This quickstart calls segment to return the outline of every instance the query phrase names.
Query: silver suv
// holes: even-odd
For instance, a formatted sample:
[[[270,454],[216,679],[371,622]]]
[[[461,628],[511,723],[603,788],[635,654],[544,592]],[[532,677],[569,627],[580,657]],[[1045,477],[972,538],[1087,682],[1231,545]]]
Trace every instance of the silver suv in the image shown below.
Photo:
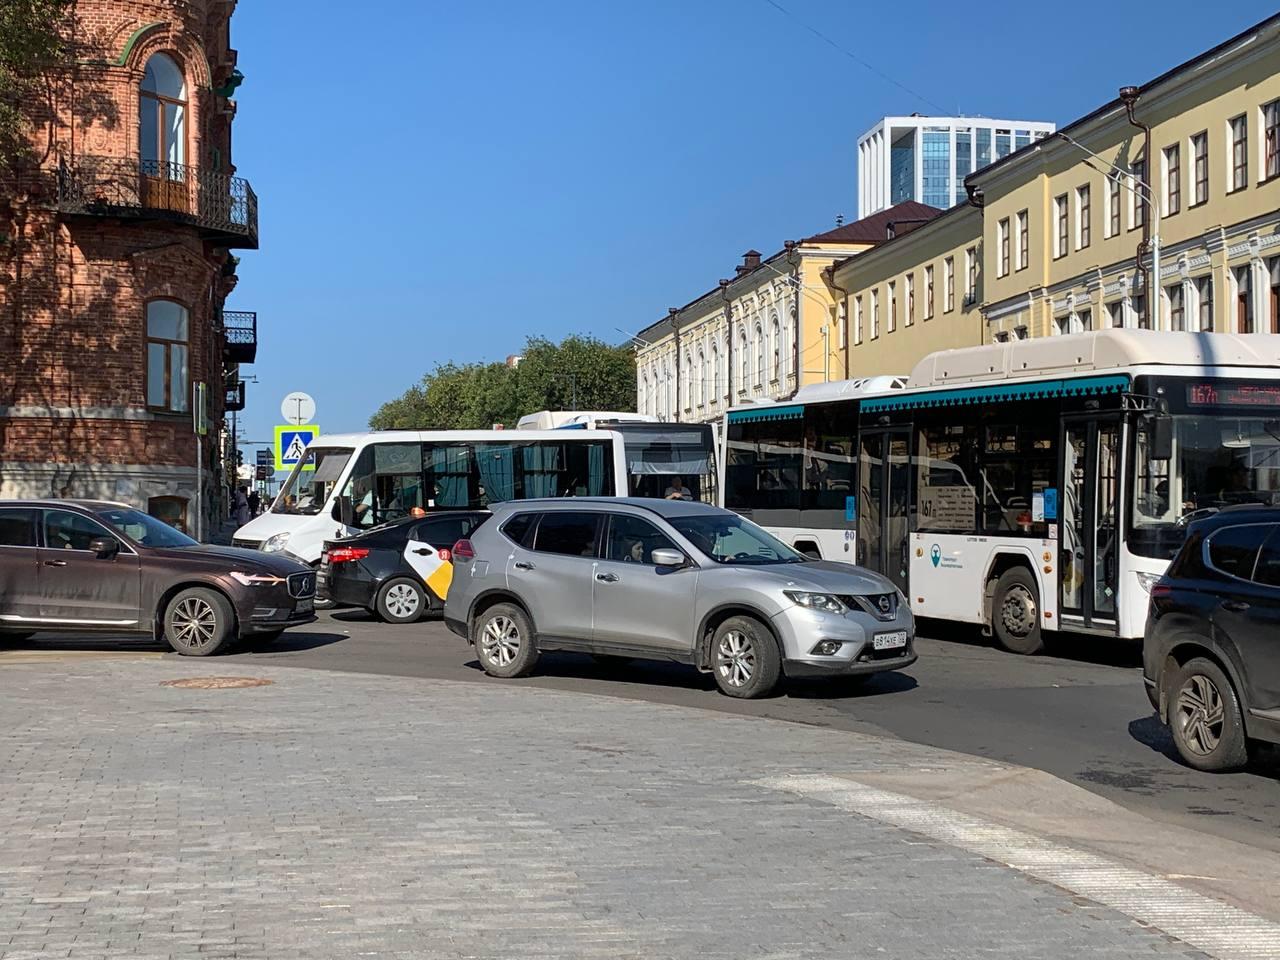
[[[767,695],[782,676],[861,676],[906,667],[915,661],[913,618],[902,595],[884,577],[849,565],[810,560],[736,514],[712,506],[672,500],[575,498],[510,502],[493,507],[493,516],[453,549],[455,571],[444,610],[447,627],[474,645],[481,666],[492,676],[508,678],[529,674],[542,650],[572,650],[598,655],[677,661],[712,673],[721,692],[740,699]]]

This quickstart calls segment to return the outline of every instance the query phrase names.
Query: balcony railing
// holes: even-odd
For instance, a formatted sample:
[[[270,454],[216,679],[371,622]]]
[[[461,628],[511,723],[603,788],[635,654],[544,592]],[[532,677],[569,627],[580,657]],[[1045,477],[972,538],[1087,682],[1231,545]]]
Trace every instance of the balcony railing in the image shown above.
[[[245,410],[246,398],[245,382],[241,381],[236,383],[227,385],[225,395],[224,410],[228,412]]]
[[[257,323],[256,312],[244,311],[225,311],[221,311],[221,324],[224,334],[224,346],[223,359],[229,363],[253,363],[256,357],[257,339],[256,327]]]
[[[226,247],[251,248],[258,247],[258,201],[255,193],[244,179],[181,164],[124,158],[80,157],[71,162],[64,161],[58,169],[58,206],[64,213],[117,217],[169,219],[201,228],[212,240]]]

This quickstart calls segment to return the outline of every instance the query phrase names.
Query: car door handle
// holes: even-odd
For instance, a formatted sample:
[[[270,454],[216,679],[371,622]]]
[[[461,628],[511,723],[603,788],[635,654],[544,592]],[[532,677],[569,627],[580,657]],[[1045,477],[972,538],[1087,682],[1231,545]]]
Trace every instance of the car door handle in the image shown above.
[[[516,561],[513,565],[515,569],[526,570],[534,570],[534,564],[526,561]]]
[[[415,550],[414,549],[413,553],[420,556],[426,556],[431,554],[433,552],[428,548],[419,548]]]
[[[67,566],[67,561],[63,560],[45,560],[43,565],[55,567],[62,567]]]
[[[1250,606],[1249,602],[1234,600],[1224,600],[1221,604],[1223,609],[1234,612],[1242,612],[1248,610]]]
[[[617,574],[609,573],[597,573],[595,578],[599,581],[604,582],[616,582],[620,579]]]

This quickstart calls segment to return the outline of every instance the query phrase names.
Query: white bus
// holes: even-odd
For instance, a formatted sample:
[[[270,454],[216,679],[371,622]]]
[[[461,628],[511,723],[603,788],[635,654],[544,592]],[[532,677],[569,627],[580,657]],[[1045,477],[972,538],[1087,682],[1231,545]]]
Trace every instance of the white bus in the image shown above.
[[[1110,330],[934,353],[918,364],[904,387],[825,401],[748,407],[727,413],[723,502],[810,554],[862,564],[892,578],[920,616],[982,624],[1014,652],[1036,652],[1048,631],[1063,630],[1138,639],[1142,636],[1150,587],[1183,540],[1187,522],[1237,503],[1280,504],[1280,338],[1264,334],[1236,335]]]
[[[623,437],[616,432],[599,430],[482,431],[386,431],[317,437],[308,447],[304,459],[294,468],[268,510],[234,532],[233,545],[272,552],[283,551],[309,564],[319,563],[323,541],[349,535],[422,509],[481,509],[495,502],[536,497],[627,495],[628,465]]]
[[[708,423],[663,423],[653,416],[629,412],[597,411],[542,411],[519,418],[516,430],[539,429],[578,430],[597,429],[614,431],[623,437],[626,453],[629,496],[663,498],[673,487],[673,481],[677,476],[692,499],[712,503],[716,502],[717,457],[715,451],[715,425]]]

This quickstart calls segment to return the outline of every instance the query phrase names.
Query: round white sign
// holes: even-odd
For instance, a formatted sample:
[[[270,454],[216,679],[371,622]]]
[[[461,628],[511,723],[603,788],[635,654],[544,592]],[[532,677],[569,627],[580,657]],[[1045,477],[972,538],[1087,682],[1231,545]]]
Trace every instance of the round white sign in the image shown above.
[[[316,405],[314,399],[308,394],[301,392],[292,392],[285,397],[281,405],[281,412],[285,421],[297,425],[307,424],[315,417]]]

